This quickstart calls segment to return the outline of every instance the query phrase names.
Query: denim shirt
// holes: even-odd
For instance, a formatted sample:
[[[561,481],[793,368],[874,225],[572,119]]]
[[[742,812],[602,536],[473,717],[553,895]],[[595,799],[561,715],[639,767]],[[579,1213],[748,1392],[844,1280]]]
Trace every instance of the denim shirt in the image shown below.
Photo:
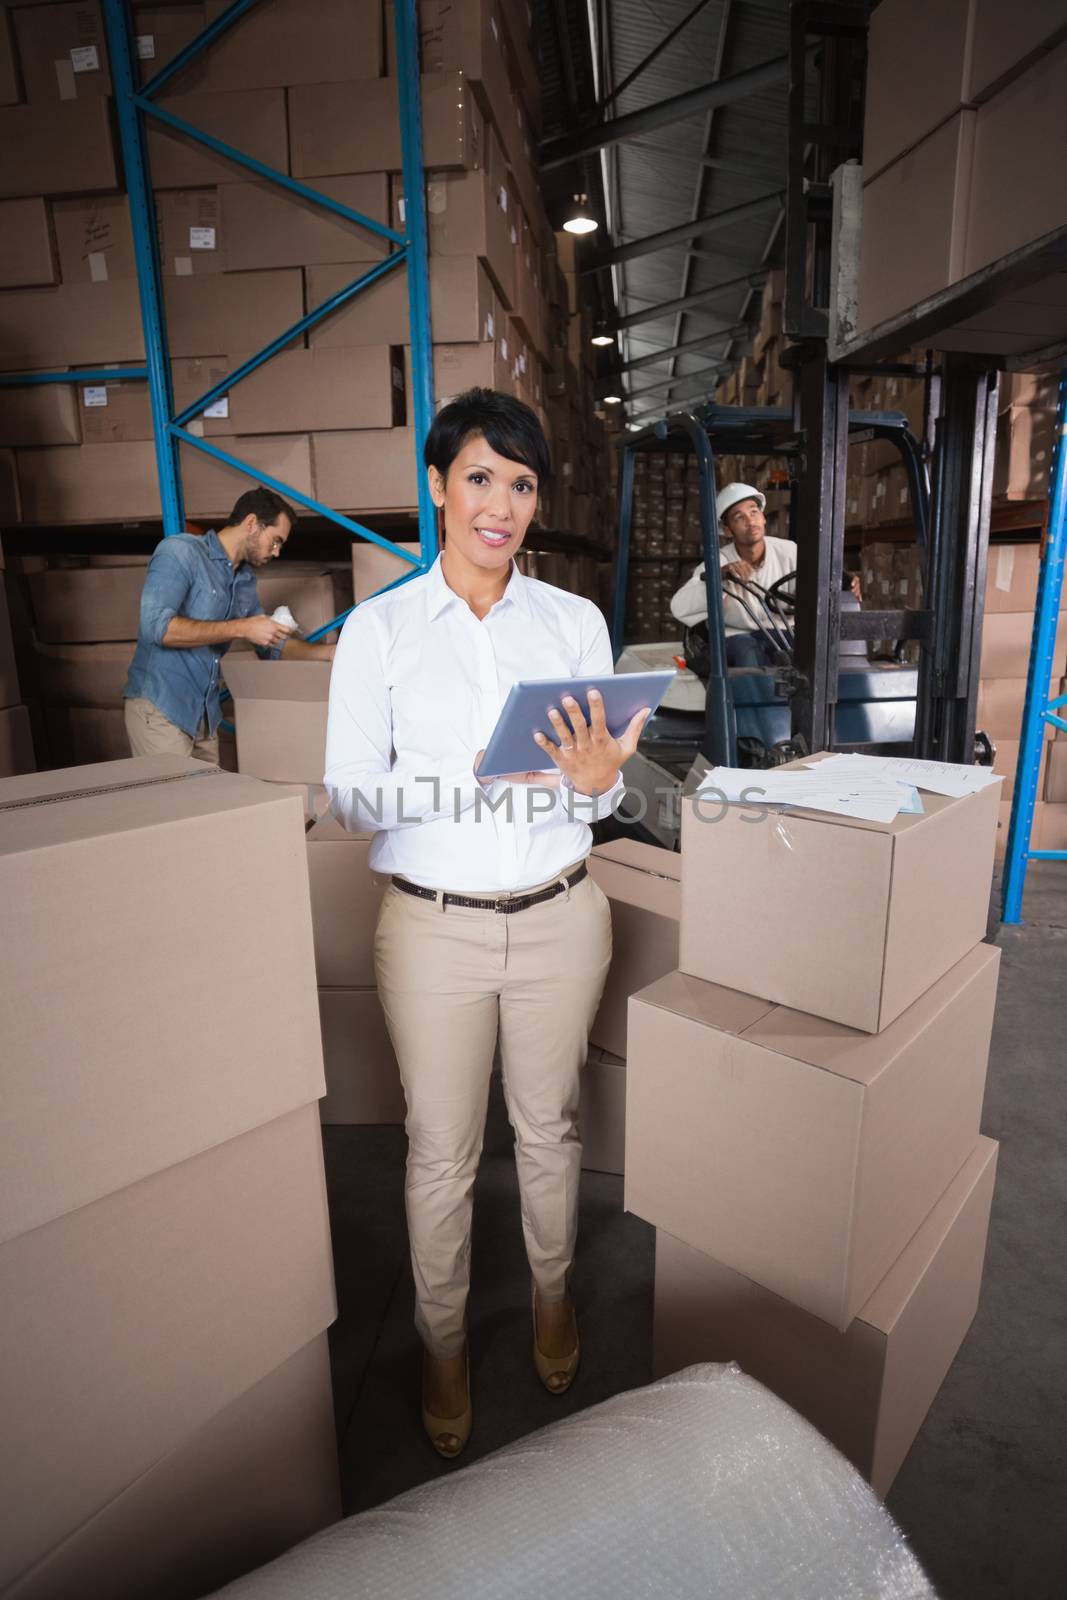
[[[199,621],[229,620],[262,614],[253,568],[243,562],[235,570],[213,529],[202,536],[184,534],[167,537],[155,549],[148,567],[141,598],[139,638],[123,693],[125,698],[145,698],[190,737],[197,737],[206,718],[208,736],[213,736],[222,717],[219,698],[221,660],[230,645],[223,643],[182,648],[166,647],[161,641],[173,616]],[[278,659],[281,650],[256,647],[262,659]]]

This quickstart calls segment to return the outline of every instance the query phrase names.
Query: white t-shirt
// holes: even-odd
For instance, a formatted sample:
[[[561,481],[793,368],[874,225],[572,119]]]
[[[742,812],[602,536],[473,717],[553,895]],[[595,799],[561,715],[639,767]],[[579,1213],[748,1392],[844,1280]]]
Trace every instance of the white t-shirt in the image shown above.
[[[703,562],[695,570],[692,576],[673,596],[670,605],[671,615],[684,626],[692,626],[707,619],[707,602]],[[764,559],[756,569],[756,581],[765,589],[797,569],[797,545],[792,541],[766,535]],[[724,586],[723,611],[726,636],[755,630],[757,624],[736,598]],[[747,606],[764,622],[774,626],[776,621],[752,595],[746,593]],[[725,566],[741,559],[732,541],[720,547],[720,565]]]

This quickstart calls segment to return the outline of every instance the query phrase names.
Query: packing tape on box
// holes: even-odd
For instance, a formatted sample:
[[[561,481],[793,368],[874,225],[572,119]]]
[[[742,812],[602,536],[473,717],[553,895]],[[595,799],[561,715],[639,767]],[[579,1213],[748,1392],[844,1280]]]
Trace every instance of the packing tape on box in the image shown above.
[[[665,1594],[673,1600],[744,1600],[784,1594],[796,1600],[936,1600],[933,1589],[887,1512],[853,1467],[804,1420],[735,1365],[707,1364],[614,1398],[537,1432],[461,1471],[403,1494],[385,1505],[341,1521],[268,1565],[218,1592],[228,1600],[322,1600],[342,1594],[353,1600],[496,1600],[504,1571],[511,1600],[539,1600],[547,1592],[594,1596]]]

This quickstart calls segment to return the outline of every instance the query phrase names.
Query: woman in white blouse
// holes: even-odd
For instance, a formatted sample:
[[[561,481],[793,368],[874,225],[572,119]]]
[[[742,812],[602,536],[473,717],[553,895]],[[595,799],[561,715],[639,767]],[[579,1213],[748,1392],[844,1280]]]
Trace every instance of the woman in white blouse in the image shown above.
[[[521,575],[514,564],[550,468],[540,421],[527,405],[493,391],[474,389],[439,412],[424,449],[430,490],[443,519],[444,550],[429,572],[359,606],[343,628],[332,673],[325,778],[334,812],[352,830],[374,830],[369,863],[393,879],[383,899],[375,946],[378,988],[408,1102],[406,1204],[416,1296],[416,1325],[423,1342],[423,1422],[439,1454],[457,1456],[469,1436],[472,1421],[466,1325],[473,1185],[481,1151],[494,1051],[499,1041],[505,1094],[515,1137],[523,1229],[532,1277],[533,1364],[549,1392],[564,1393],[578,1368],[579,1340],[568,1280],[575,1246],[581,1151],[577,1121],[579,1076],[611,956],[610,908],[586,870],[591,820],[607,815],[623,786],[619,770],[634,750],[647,713],[638,713],[620,740],[608,733],[599,702],[591,703],[588,726],[574,702],[552,710],[540,739],[548,771],[479,782],[476,768],[512,684],[524,679],[604,676],[614,669],[604,618],[590,601]]]

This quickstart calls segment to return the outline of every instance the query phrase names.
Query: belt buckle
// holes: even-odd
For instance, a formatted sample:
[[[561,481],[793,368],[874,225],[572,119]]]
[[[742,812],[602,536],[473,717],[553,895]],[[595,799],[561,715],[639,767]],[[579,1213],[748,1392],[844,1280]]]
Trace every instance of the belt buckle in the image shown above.
[[[512,891],[503,891],[496,896],[494,908],[497,914],[505,914],[511,910]]]

